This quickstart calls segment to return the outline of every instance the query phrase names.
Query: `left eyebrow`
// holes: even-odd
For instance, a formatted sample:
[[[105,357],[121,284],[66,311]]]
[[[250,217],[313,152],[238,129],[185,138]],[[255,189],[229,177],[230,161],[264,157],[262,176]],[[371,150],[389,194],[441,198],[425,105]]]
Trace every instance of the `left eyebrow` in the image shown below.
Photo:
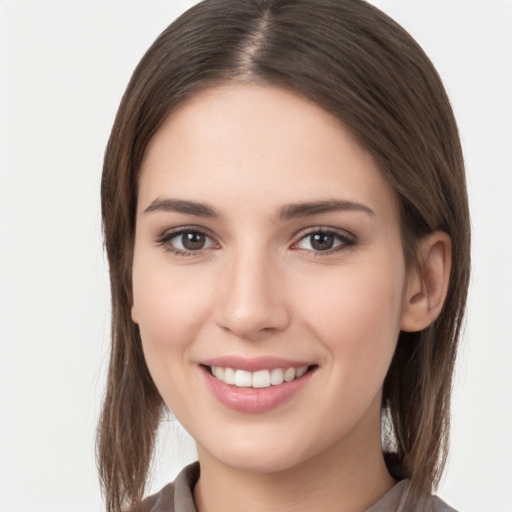
[[[202,217],[216,218],[220,217],[219,213],[212,207],[205,204],[187,200],[182,200],[170,198],[156,198],[143,212],[147,213],[160,210],[192,215]]]
[[[365,205],[360,203],[343,200],[329,200],[327,201],[318,201],[292,204],[282,207],[279,211],[278,216],[279,220],[284,221],[298,217],[302,217],[335,211],[360,211],[372,216],[376,215],[372,209]]]

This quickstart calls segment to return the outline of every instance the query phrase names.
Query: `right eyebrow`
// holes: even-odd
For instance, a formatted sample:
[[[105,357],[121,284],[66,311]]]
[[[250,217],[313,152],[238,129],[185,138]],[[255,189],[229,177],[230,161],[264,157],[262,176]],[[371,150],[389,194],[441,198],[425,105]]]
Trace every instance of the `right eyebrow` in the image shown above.
[[[146,213],[157,211],[164,211],[182,213],[202,217],[219,218],[220,214],[212,207],[205,204],[187,200],[181,200],[169,198],[157,198],[151,202],[151,204],[143,211]]]
[[[317,201],[292,204],[284,206],[279,212],[278,216],[280,220],[288,220],[297,217],[303,217],[316,215],[327,212],[336,211],[360,211],[365,213],[370,216],[374,216],[375,212],[370,208],[364,204],[346,200],[328,200],[326,201]]]

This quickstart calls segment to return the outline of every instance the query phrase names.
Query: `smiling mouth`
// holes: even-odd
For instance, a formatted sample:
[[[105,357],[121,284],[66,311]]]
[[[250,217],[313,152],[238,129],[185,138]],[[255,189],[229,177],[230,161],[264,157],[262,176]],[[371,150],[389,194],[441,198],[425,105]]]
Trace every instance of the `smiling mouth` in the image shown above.
[[[287,368],[282,368],[264,369],[252,372],[244,370],[218,366],[205,366],[206,370],[214,377],[218,380],[227,384],[237,387],[262,389],[280,385],[284,383],[293,381],[301,377],[307,373],[315,369],[316,365],[311,366],[304,366],[296,368],[291,367]]]

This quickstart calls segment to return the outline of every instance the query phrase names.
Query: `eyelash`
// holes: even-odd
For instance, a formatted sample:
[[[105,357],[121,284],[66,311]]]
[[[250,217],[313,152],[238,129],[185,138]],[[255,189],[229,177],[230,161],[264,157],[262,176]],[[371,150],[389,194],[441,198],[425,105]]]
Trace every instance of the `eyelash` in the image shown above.
[[[312,252],[314,256],[322,256],[353,249],[357,242],[356,237],[346,232],[341,232],[332,228],[316,227],[307,230],[298,234],[299,238],[291,247],[301,251]],[[181,227],[175,230],[166,232],[160,236],[155,241],[156,245],[163,246],[165,250],[177,256],[188,257],[199,256],[212,247],[203,248],[196,250],[183,250],[172,246],[171,241],[181,235],[192,234],[203,236],[212,241],[215,246],[219,247],[213,236],[206,231],[197,227]],[[301,249],[296,246],[304,240],[314,235],[332,236],[339,244],[332,248],[324,251],[305,249]]]
[[[339,242],[339,245],[324,251],[304,249],[297,248],[297,250],[303,250],[309,252],[313,252],[313,256],[324,256],[340,252],[354,248],[357,242],[357,240],[355,236],[346,232],[330,228],[320,227],[311,228],[298,234],[299,238],[292,246],[293,247],[297,246],[302,241],[314,235],[334,236],[335,241]]]
[[[181,235],[190,234],[202,235],[208,239],[214,241],[215,245],[219,245],[215,241],[213,236],[206,231],[193,226],[189,227],[184,226],[177,229],[166,232],[156,239],[156,245],[163,246],[166,251],[171,253],[174,255],[183,257],[200,256],[207,248],[192,251],[188,250],[182,250],[172,246],[171,241]]]

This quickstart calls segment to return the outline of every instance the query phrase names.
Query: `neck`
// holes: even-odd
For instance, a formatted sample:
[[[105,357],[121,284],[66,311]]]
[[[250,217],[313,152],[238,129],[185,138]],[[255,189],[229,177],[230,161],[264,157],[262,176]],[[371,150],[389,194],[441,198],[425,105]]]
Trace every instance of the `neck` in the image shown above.
[[[387,471],[381,449],[380,428],[369,438],[370,433],[359,430],[354,436],[316,456],[290,468],[270,473],[243,471],[226,465],[211,456],[199,446],[198,451],[201,470],[201,476],[194,490],[194,498],[198,512],[237,512],[241,510],[248,512],[286,512],[290,511],[361,512],[369,507],[393,487],[396,483]]]

